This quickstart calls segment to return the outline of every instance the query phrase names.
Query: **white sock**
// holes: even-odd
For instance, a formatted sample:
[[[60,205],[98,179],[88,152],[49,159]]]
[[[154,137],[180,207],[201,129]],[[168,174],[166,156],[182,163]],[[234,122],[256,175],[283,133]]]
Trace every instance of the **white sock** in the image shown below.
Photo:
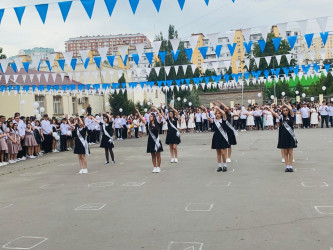
[[[223,166],[226,167],[227,167],[227,163],[223,163]]]
[[[222,164],[220,163],[218,163],[218,167],[222,167]]]

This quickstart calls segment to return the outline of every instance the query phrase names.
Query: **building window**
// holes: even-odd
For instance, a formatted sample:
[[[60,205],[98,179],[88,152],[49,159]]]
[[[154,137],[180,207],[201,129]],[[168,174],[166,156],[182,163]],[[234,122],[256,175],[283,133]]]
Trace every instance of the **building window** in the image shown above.
[[[56,114],[63,114],[63,112],[62,97],[60,96],[54,96],[53,99],[53,113]]]
[[[35,103],[36,101],[39,105],[38,109],[39,111],[42,106],[45,110],[44,113],[46,113],[45,100],[45,96],[37,96],[36,94],[35,99]]]
[[[77,106],[76,99],[74,96],[72,99],[72,111],[73,109],[72,113],[75,114],[79,113],[77,111]]]

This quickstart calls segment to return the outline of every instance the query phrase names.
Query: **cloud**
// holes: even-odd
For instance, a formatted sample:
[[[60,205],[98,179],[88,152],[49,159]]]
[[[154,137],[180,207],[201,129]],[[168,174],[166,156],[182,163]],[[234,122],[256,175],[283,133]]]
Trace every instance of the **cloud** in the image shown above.
[[[293,0],[236,0],[234,5],[231,0],[211,0],[209,6],[205,5],[204,0],[187,0],[181,13],[177,0],[163,0],[160,12],[158,14],[151,0],[140,1],[136,15],[132,14],[128,0],[118,0],[113,15],[109,17],[103,0],[96,0],[95,9],[91,21],[87,16],[80,2],[74,1],[66,23],[63,22],[57,3],[50,5],[45,26],[41,21],[34,6],[27,8],[24,14],[21,27],[12,9],[6,10],[0,29],[0,45],[8,56],[16,55],[19,49],[27,49],[40,46],[53,48],[58,51],[65,51],[64,42],[71,37],[90,35],[101,35],[127,33],[143,33],[153,40],[155,35],[161,31],[166,35],[168,24],[173,24],[179,32],[181,38],[187,38],[192,33],[213,33],[217,32],[224,33],[228,30],[265,25],[271,25],[279,23],[331,15],[330,11],[333,7],[333,2],[329,0],[315,1]],[[0,8],[26,5],[27,0],[1,0]],[[30,0],[28,5],[48,2],[44,0]],[[333,20],[329,18],[329,25]]]

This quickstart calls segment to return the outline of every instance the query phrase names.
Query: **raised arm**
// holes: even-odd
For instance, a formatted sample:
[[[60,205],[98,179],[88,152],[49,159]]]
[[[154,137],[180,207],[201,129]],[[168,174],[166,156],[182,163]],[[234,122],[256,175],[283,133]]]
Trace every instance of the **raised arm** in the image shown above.
[[[167,120],[167,118],[162,108],[160,108],[161,114],[164,119]]]
[[[175,109],[173,108],[171,104],[169,104],[170,109],[173,111],[174,111],[175,115],[175,117],[179,118],[180,116],[179,112]]]
[[[71,120],[68,120],[68,124],[74,131],[75,128],[71,122],[69,121]]]
[[[158,121],[160,124],[162,116],[161,114],[156,107],[151,108],[157,113],[159,119]]]
[[[270,108],[272,107],[267,106],[267,109],[271,112],[273,116],[279,119],[281,117]]]
[[[138,108],[136,108],[136,110],[139,116],[141,121],[144,123],[146,122],[144,118],[141,114]]]
[[[206,113],[206,116],[210,123],[213,123],[213,118],[212,120],[208,113],[206,107],[203,106],[203,105],[201,106],[202,110]]]

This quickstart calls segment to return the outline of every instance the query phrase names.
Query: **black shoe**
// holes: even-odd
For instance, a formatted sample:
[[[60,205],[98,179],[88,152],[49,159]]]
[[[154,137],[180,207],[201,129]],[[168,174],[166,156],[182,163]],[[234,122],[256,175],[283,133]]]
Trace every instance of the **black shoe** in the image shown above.
[[[289,172],[289,168],[287,168],[286,167],[285,172]]]
[[[222,172],[223,171],[221,167],[218,167],[217,172]]]
[[[289,172],[294,172],[293,168],[289,168]]]
[[[222,171],[225,172],[227,171],[227,167],[224,166]]]

